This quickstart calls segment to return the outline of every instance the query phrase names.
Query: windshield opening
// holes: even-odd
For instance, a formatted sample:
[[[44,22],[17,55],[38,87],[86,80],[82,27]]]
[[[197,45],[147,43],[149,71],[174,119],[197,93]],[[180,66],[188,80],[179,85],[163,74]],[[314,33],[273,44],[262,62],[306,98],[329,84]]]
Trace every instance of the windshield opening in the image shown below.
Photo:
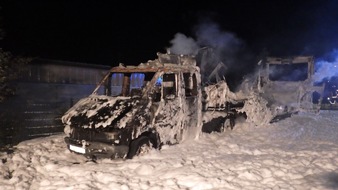
[[[112,73],[109,81],[107,86],[108,86],[106,95],[115,96],[125,96],[129,97],[135,95],[141,95],[144,87],[145,87],[147,83],[151,80],[155,73]]]
[[[308,77],[308,63],[298,63],[296,64],[270,64],[269,67],[269,80],[274,81],[303,81],[307,79]]]

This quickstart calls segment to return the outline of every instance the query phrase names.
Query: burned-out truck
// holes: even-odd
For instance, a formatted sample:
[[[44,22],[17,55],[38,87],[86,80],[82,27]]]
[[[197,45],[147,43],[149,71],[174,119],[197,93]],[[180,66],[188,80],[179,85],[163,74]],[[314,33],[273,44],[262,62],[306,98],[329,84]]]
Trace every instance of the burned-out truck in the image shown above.
[[[228,128],[233,129],[237,117],[244,117],[246,121],[257,125],[271,123],[288,117],[301,111],[310,111],[319,112],[321,99],[315,100],[314,95],[322,93],[324,86],[313,86],[314,62],[312,56],[304,56],[288,58],[277,58],[269,57],[258,64],[258,73],[248,86],[246,92],[241,90],[235,93],[230,90],[225,80],[220,80],[213,84],[202,85],[200,69],[195,56],[157,53],[158,58],[135,66],[125,66],[121,64],[110,69],[103,79],[90,96],[80,100],[63,115],[62,121],[65,126],[64,130],[66,134],[65,141],[70,151],[78,153],[94,159],[102,157],[109,158],[132,158],[137,155],[143,154],[151,149],[159,149],[164,145],[172,145],[198,138],[201,132],[221,132]],[[221,67],[215,66],[216,70]]]
[[[207,99],[202,94],[200,70],[196,63],[194,56],[167,54],[158,53],[158,58],[135,66],[125,66],[121,64],[111,69],[90,96],[80,100],[63,115],[62,120],[65,126],[64,130],[66,134],[65,140],[69,150],[93,158],[105,157],[110,158],[129,158],[147,152],[151,148],[160,149],[162,145],[170,145],[179,143],[186,140],[198,138],[202,130],[203,123],[202,110],[207,110],[209,105],[225,110],[219,117],[223,116],[222,120],[223,124],[228,119],[232,121],[227,124],[234,125],[233,118],[229,116],[234,112],[228,112],[230,106],[223,103],[202,103]]]

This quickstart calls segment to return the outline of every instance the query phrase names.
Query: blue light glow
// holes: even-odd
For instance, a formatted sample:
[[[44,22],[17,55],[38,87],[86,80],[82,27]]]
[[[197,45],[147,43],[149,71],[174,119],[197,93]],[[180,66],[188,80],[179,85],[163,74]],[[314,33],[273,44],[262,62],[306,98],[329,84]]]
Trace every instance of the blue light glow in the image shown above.
[[[157,80],[155,85],[157,86],[161,86],[163,81],[163,79],[161,75]]]

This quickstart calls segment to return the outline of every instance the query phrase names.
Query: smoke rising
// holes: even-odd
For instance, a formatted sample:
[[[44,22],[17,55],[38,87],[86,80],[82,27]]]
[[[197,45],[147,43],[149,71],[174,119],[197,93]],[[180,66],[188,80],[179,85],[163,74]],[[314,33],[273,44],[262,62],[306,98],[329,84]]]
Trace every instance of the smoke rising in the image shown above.
[[[230,32],[222,31],[219,25],[213,22],[203,22],[196,26],[195,27],[195,37],[189,37],[181,33],[177,33],[174,37],[175,38],[170,41],[171,47],[167,49],[174,54],[183,54],[194,55],[198,56],[198,54],[202,52],[200,50],[204,49],[207,47],[212,49],[212,53],[208,52],[208,56],[212,55],[208,61],[204,56],[203,60],[199,64],[200,69],[201,67],[202,80],[204,75],[205,80],[208,76],[215,68],[220,68],[220,63],[221,65],[223,78],[227,79],[230,87],[236,85],[242,78],[251,68],[247,65],[253,65],[251,60],[252,56],[247,49],[245,43],[234,34]]]
[[[203,23],[195,27],[196,29],[195,33],[196,39],[187,36],[181,33],[177,33],[174,37],[170,42],[173,45],[169,49],[171,53],[176,54],[192,55],[196,55],[199,49],[206,46],[214,49],[215,53],[220,57],[233,58],[229,55],[234,55],[238,52],[240,48],[244,46],[244,43],[233,34],[233,33],[221,31],[219,27],[216,23],[210,22],[212,23]]]
[[[197,43],[194,39],[185,35],[181,33],[177,33],[174,38],[169,42],[173,45],[169,48],[170,53],[176,54],[191,55],[196,55],[198,51],[200,48]]]
[[[197,43],[201,46],[207,46],[213,48],[216,54],[222,59],[233,60],[236,54],[244,44],[241,40],[236,37],[235,34],[229,32],[225,32],[220,30],[219,26],[214,23],[204,23],[198,26],[197,27],[196,33],[197,39]],[[229,62],[230,64],[230,61],[226,61]]]
[[[338,49],[335,49],[323,58],[317,60],[316,63],[316,70],[314,74],[313,78],[315,82],[321,82],[326,79],[329,79],[333,77],[337,77],[338,75]]]

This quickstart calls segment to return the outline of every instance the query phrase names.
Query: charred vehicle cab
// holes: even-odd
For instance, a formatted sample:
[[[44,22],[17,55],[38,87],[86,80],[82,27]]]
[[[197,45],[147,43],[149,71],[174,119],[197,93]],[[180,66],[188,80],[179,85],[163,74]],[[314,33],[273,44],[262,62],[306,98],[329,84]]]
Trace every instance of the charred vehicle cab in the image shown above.
[[[176,144],[188,139],[193,139],[197,137],[201,130],[201,103],[200,71],[193,56],[186,56],[158,53],[158,59],[152,60],[146,63],[142,63],[137,66],[125,66],[121,65],[112,68],[103,79],[90,96],[80,100],[63,115],[62,120],[65,127],[64,131],[66,134],[65,141],[70,151],[85,155],[91,158],[97,158],[101,157],[110,158],[129,158],[147,151],[151,148],[160,149],[163,144]]]
[[[313,78],[315,68],[314,67],[314,58],[311,56],[296,56],[294,57],[281,58],[275,57],[267,57],[265,61],[259,62],[260,71],[257,80],[257,90],[260,96],[267,100],[267,106],[271,111],[272,117],[271,122],[274,122],[299,112],[318,112],[320,109],[322,96],[324,89],[324,85],[315,85],[315,82]]]

